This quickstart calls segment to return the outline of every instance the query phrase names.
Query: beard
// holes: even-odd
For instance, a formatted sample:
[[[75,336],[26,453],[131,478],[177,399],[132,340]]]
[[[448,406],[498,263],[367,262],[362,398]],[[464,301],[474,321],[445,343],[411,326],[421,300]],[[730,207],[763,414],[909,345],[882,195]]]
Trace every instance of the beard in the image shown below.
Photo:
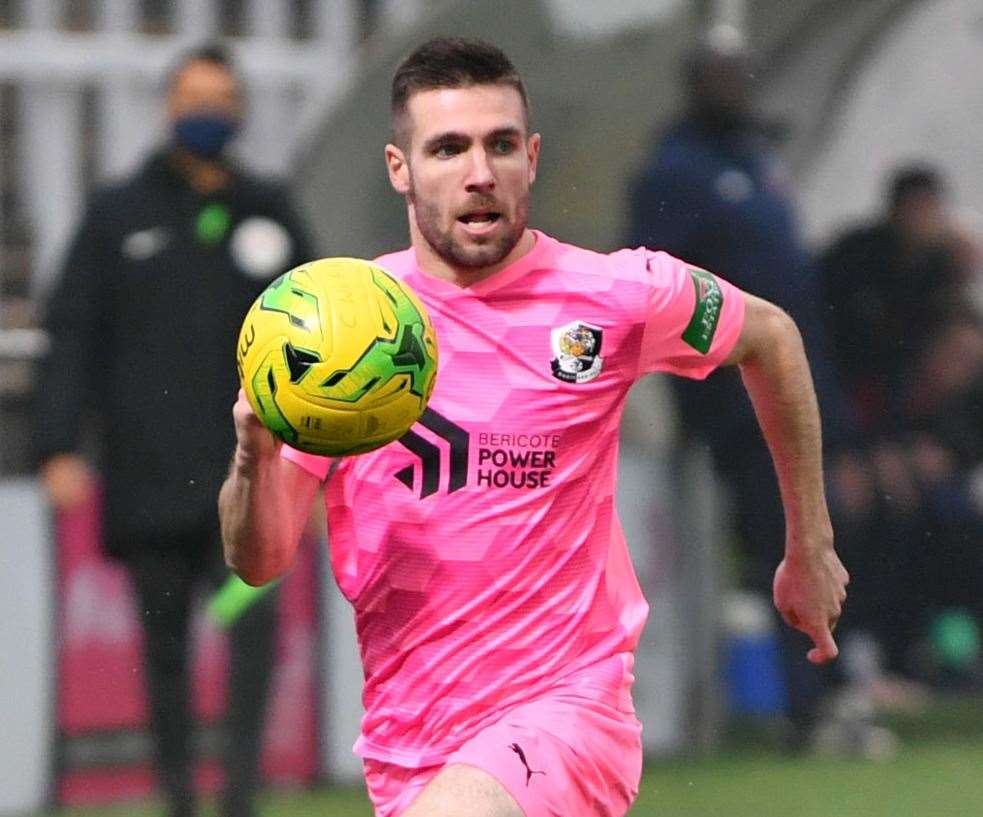
[[[529,202],[528,193],[517,201],[514,219],[509,219],[504,212],[499,211],[499,223],[504,225],[506,229],[486,238],[473,238],[465,245],[454,235],[453,228],[455,221],[446,229],[441,226],[441,211],[436,203],[420,199],[412,185],[407,197],[414,206],[416,224],[424,239],[442,260],[454,267],[465,269],[479,269],[496,265],[506,258],[519,242],[527,226]],[[494,201],[484,197],[473,202],[474,208],[495,206]]]

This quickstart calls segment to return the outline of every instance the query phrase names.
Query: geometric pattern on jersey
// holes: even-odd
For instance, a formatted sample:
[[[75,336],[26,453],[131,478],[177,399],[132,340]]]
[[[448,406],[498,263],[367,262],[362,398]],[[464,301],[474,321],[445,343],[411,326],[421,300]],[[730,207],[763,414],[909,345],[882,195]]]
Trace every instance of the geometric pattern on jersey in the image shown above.
[[[724,280],[702,281],[684,261],[642,248],[604,255],[572,246],[535,231],[534,249],[511,265],[472,287],[460,288],[421,272],[411,249],[375,261],[416,290],[434,322],[440,354],[439,373],[427,415],[406,437],[371,453],[342,460],[326,486],[331,563],[338,586],[352,604],[365,676],[363,731],[355,747],[360,755],[412,767],[439,763],[508,708],[574,678],[590,677],[591,694],[619,703],[627,676],[624,655],[635,650],[647,613],[614,507],[618,430],[627,392],[640,376],[661,371],[702,379],[726,358],[740,333],[744,315],[742,294]],[[324,479],[331,462],[284,447],[283,455]],[[559,348],[570,379],[555,376]],[[589,379],[576,379],[578,354]]]

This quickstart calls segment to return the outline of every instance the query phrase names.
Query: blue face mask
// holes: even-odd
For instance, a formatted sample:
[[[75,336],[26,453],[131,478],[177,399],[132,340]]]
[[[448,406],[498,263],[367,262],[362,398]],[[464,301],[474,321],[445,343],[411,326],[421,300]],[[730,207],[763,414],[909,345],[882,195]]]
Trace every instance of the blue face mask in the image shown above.
[[[217,158],[226,145],[237,133],[239,124],[234,118],[218,113],[202,113],[184,116],[173,122],[173,134],[177,146],[200,158],[211,159]]]

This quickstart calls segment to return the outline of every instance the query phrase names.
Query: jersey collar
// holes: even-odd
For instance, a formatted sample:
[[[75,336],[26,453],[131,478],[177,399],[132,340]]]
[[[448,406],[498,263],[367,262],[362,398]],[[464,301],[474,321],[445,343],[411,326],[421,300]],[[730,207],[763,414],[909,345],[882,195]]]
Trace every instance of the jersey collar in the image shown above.
[[[556,243],[554,239],[533,228],[535,243],[530,251],[512,263],[490,276],[466,287],[460,287],[448,281],[431,275],[423,271],[417,262],[414,267],[411,286],[443,299],[462,297],[481,297],[508,285],[522,277],[527,273],[541,266],[544,258],[548,255],[549,246]]]

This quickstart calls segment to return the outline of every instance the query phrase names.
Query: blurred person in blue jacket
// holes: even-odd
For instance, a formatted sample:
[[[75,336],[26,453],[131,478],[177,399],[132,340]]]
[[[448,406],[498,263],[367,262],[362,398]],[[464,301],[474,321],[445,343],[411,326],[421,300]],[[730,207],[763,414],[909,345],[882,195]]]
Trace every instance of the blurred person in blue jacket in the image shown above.
[[[710,29],[683,61],[686,108],[682,116],[657,138],[648,161],[631,185],[629,244],[660,248],[694,265],[716,271],[739,286],[752,289],[787,310],[799,325],[809,355],[824,416],[824,436],[828,447],[843,447],[847,425],[828,359],[821,321],[819,288],[814,266],[801,238],[788,178],[776,150],[782,127],[757,115],[752,104],[755,63],[739,32],[729,26]],[[785,521],[770,458],[737,372],[720,372],[701,384],[673,383],[682,430],[690,440],[709,445],[716,468],[732,495],[735,532],[740,545],[741,582],[745,587],[771,596],[771,580],[767,566],[775,561],[785,537]],[[793,746],[804,745],[815,721],[824,684],[820,671],[800,659],[801,645],[793,641],[781,644]]]

